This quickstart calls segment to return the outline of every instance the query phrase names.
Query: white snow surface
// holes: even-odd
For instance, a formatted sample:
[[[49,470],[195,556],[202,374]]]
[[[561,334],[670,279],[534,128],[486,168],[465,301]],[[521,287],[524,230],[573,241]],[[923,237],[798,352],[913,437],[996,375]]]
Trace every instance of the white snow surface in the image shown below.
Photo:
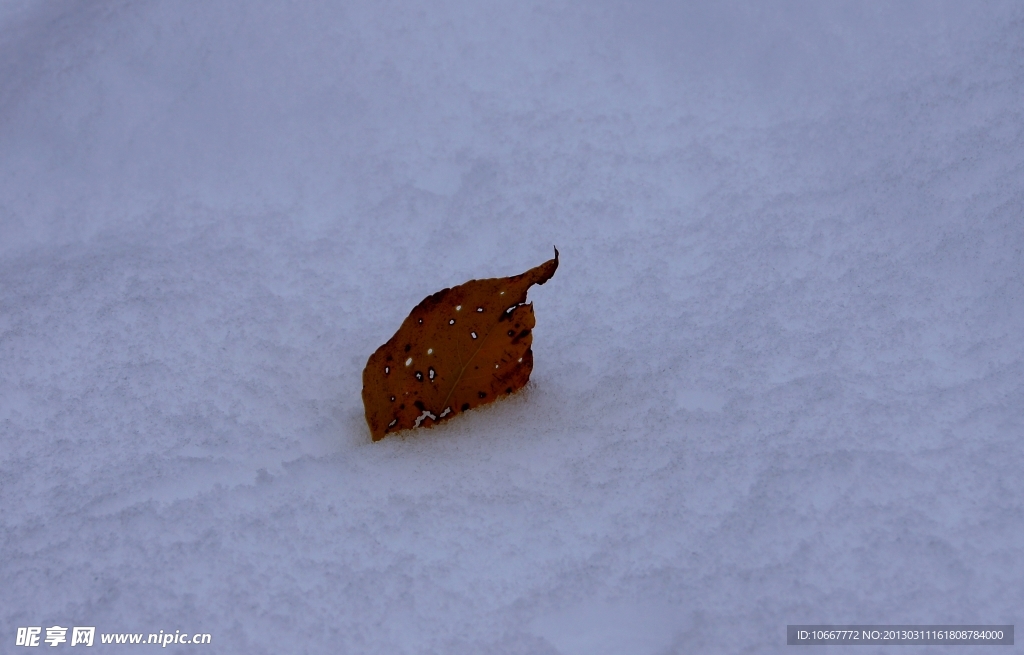
[[[291,3],[3,0],[0,17],[0,651],[10,652],[18,626],[95,626],[98,633],[208,632],[212,646],[168,646],[167,653],[498,653],[550,655],[786,652],[786,624],[1020,623],[1024,581],[1024,6],[1017,2],[748,2],[391,0]],[[529,293],[537,315],[534,376],[523,392],[440,425],[370,442],[360,395],[363,364],[423,296],[470,279],[517,274],[551,257],[553,244],[562,254],[555,277]]]

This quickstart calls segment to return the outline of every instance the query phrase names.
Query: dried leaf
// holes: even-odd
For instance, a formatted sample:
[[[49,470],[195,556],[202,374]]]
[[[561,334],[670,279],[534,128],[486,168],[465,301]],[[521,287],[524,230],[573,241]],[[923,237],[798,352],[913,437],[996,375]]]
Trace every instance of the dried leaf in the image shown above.
[[[426,298],[413,309],[396,334],[370,357],[363,373],[363,396],[366,418],[374,441],[380,440],[388,433],[446,420],[455,415],[512,393],[526,384],[533,367],[532,332],[535,322],[532,303],[525,303],[528,290],[533,284],[543,284],[553,276],[558,264],[558,249],[554,258],[522,274],[506,278],[471,280],[459,286],[444,289]]]

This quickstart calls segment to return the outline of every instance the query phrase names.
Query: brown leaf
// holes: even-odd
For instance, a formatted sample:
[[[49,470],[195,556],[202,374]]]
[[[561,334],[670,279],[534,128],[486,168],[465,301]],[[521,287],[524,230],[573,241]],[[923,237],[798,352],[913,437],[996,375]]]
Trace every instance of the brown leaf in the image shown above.
[[[543,284],[552,277],[558,265],[558,252],[555,248],[555,258],[517,276],[469,281],[456,287],[444,289],[426,298],[413,309],[396,334],[370,357],[364,370],[362,394],[367,422],[374,441],[380,440],[388,433],[420,426],[426,422],[441,422],[469,409],[492,402],[501,396],[510,394],[526,385],[533,367],[532,332],[535,322],[532,303],[526,303],[527,290],[534,284]]]

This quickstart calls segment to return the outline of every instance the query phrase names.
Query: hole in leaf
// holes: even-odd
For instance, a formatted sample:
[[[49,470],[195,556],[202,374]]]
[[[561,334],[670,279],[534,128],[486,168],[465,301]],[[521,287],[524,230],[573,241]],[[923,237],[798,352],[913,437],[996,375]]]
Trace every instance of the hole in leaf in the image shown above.
[[[432,420],[436,420],[435,416],[427,410],[423,410],[422,414],[416,418],[413,427],[419,427],[422,421],[428,418]]]

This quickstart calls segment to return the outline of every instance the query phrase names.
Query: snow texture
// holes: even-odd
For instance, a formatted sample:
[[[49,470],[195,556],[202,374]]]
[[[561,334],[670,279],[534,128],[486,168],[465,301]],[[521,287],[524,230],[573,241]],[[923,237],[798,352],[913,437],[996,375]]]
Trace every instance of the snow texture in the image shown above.
[[[270,3],[4,0],[0,12],[0,647],[9,652],[18,626],[97,626],[97,632],[210,632],[213,646],[170,646],[167,653],[492,653],[555,655],[784,652],[787,623],[1020,623],[1024,592],[1024,8],[1019,2],[679,2],[599,0]],[[557,275],[529,293],[537,314],[534,375],[522,393],[444,424],[371,444],[360,398],[362,366],[423,296],[469,279],[517,274],[550,258],[555,244],[562,254]]]

